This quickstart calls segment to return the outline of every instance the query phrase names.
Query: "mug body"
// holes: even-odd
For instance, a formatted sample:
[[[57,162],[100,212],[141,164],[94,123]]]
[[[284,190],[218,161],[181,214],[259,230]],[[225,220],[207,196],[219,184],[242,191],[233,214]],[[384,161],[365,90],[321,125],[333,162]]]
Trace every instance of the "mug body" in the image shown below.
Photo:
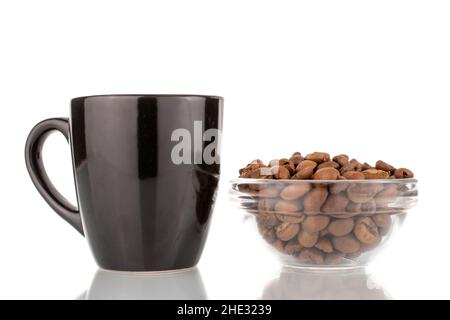
[[[83,229],[96,261],[101,268],[112,270],[131,271],[156,271],[189,268],[196,265],[200,257],[207,235],[219,180],[220,164],[220,135],[222,127],[223,101],[221,97],[188,95],[106,95],[75,98],[71,102],[70,135],[77,194]]]

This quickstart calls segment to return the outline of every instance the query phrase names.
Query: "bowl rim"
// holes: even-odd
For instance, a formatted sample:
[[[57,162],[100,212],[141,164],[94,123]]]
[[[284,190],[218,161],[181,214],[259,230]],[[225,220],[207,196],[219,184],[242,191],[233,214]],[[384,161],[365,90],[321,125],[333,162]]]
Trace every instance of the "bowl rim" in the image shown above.
[[[327,184],[351,183],[354,184],[381,184],[379,183],[388,184],[399,184],[414,183],[418,183],[418,179],[414,178],[394,179],[371,179],[363,180],[365,179],[357,180],[310,180],[288,179],[267,179],[245,178],[234,178],[229,181],[230,184],[250,183],[261,184],[266,184],[288,183],[301,183],[322,184],[326,183]]]

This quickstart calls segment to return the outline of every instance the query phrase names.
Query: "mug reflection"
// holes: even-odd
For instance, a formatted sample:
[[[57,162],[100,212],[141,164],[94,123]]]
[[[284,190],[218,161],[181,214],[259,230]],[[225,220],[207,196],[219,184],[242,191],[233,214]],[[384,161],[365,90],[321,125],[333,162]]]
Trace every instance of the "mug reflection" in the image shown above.
[[[350,299],[363,300],[387,300],[391,299],[388,294],[381,286],[374,282],[372,277],[368,274],[366,269],[362,268],[343,270],[317,270],[299,269],[284,267],[283,268],[278,278],[271,281],[264,289],[262,299],[297,299],[330,300],[346,300]]]
[[[191,269],[171,272],[140,273],[126,272],[117,272],[107,271],[99,269],[96,273],[88,290],[77,299],[94,300],[154,300],[175,299],[175,300],[208,299],[201,276],[200,271],[196,268]]]

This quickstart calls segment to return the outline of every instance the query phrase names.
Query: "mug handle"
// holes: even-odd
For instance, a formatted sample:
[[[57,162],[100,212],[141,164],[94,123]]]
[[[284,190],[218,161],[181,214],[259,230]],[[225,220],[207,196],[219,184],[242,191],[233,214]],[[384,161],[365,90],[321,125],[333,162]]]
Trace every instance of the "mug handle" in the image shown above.
[[[50,180],[45,170],[42,158],[42,149],[45,142],[50,133],[54,131],[58,131],[63,134],[69,142],[69,120],[66,118],[51,118],[42,121],[35,126],[30,132],[26,142],[25,151],[25,159],[27,168],[32,181],[41,195],[55,212],[75,228],[79,232],[84,235],[79,209],[70,203],[54,186]]]

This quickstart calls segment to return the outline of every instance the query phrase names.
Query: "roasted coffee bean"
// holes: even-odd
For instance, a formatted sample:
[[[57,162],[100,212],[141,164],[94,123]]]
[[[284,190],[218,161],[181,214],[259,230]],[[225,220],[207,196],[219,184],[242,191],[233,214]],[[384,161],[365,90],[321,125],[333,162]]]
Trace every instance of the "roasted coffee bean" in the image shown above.
[[[310,233],[304,230],[300,230],[297,237],[298,241],[303,247],[310,248],[314,246],[317,242],[319,237],[319,234],[317,233]]]
[[[347,171],[343,173],[342,172],[342,176],[348,180],[363,180],[365,179],[365,175],[361,172],[357,171]]]
[[[322,152],[314,152],[310,154],[308,154],[305,158],[305,159],[314,161],[315,162],[319,164],[330,160],[330,156],[328,153]]]
[[[376,204],[378,208],[383,208],[385,207],[395,199],[399,194],[399,192],[396,185],[392,184],[393,185],[387,185],[383,190],[378,193],[375,197]]]
[[[365,179],[388,179],[390,175],[390,173],[389,172],[377,169],[368,169],[362,172],[362,175],[363,173]]]
[[[304,203],[303,201],[304,207],[304,212],[309,215],[315,214],[319,214],[322,206],[325,202],[327,198],[328,194],[328,191],[326,186],[316,186],[308,193],[304,196]]]
[[[346,211],[353,214],[357,214],[361,212],[361,203],[357,203],[353,202],[350,201],[347,206]]]
[[[287,241],[295,237],[298,233],[300,229],[300,225],[296,223],[288,223],[284,222],[277,226],[275,230],[277,238],[283,241]]]
[[[328,239],[321,239],[316,243],[315,247],[322,251],[326,253],[330,253],[333,252],[333,247],[331,241]]]
[[[326,213],[342,213],[346,212],[346,208],[349,202],[348,198],[346,196],[339,194],[330,194],[321,209],[321,210]]]
[[[297,201],[292,201],[280,200],[275,204],[274,209],[277,213],[285,213],[300,212],[302,208],[301,207],[301,203]]]
[[[308,179],[313,175],[314,171],[317,166],[317,163],[313,161],[309,160],[303,160],[298,164],[296,168],[296,172],[292,178],[295,179]]]
[[[281,222],[294,223],[300,223],[304,221],[306,217],[304,214],[298,213],[294,213],[296,214],[276,214],[276,216]]]
[[[280,192],[280,188],[275,185],[269,185],[266,187],[259,191],[258,196],[260,198],[275,198],[279,196]]]
[[[293,240],[288,241],[284,247],[284,252],[289,255],[292,255],[297,254],[301,251],[302,247],[298,242],[296,239],[291,239]]]
[[[315,233],[320,231],[324,229],[328,226],[330,219],[328,216],[320,215],[316,215],[314,216],[308,216],[302,223],[302,228],[306,231],[310,233]]]
[[[395,170],[395,167],[381,160],[378,160],[376,163],[375,168],[381,170],[389,172],[391,175],[394,174]]]
[[[351,234],[341,237],[333,237],[332,240],[333,247],[337,250],[341,252],[346,254],[358,252],[360,249],[360,242],[352,235]]]
[[[349,163],[349,159],[348,155],[342,154],[340,155],[334,156],[332,160],[339,164],[342,167],[348,164]]]
[[[296,167],[303,159],[303,158],[300,152],[294,152],[292,156],[289,158],[290,162],[291,160]]]
[[[276,226],[281,223],[274,213],[272,213],[261,211],[256,216],[258,224],[259,224],[265,227],[274,227]]]
[[[282,199],[287,200],[294,200],[302,197],[307,193],[309,192],[311,188],[311,184],[309,183],[294,183],[296,184],[291,184],[286,187],[281,191],[280,196]]]
[[[353,229],[354,225],[354,221],[351,217],[346,219],[340,219],[334,220],[329,224],[327,229],[330,234],[337,237],[341,237],[351,233]]]
[[[372,199],[367,202],[361,204],[361,212],[364,214],[372,214],[376,212],[376,204],[375,200]]]
[[[376,242],[379,236],[377,225],[375,223],[370,217],[363,217],[358,219],[357,218],[354,229],[354,233],[357,239],[363,243],[368,245],[372,244]]]
[[[302,249],[298,257],[300,261],[310,264],[323,264],[324,262],[324,257],[322,253],[318,249],[314,248],[305,248],[307,249]]]
[[[372,218],[376,225],[380,228],[386,228],[386,229],[390,228],[391,224],[391,216],[387,214],[375,214],[377,215],[373,215]]]
[[[372,200],[375,195],[378,191],[379,186],[376,186],[372,184],[364,183],[360,183],[362,184],[352,184],[347,188],[346,193],[348,197],[352,202],[359,203],[364,203],[370,201],[368,200]]]
[[[396,169],[394,175],[397,179],[409,178],[413,178],[414,176],[413,172],[408,169],[404,168],[398,168],[400,169]]]
[[[328,161],[321,163],[317,168],[318,170],[324,168],[331,167],[337,169],[341,168],[340,167],[340,166],[337,162],[333,161]]]
[[[340,174],[339,171],[334,168],[330,167],[324,167],[326,168],[319,169],[313,174],[312,179],[315,180],[337,180]]]
[[[271,172],[276,179],[290,179],[290,174],[289,170],[282,166],[276,165],[277,166],[273,166]]]
[[[347,164],[341,167],[339,171],[340,171],[341,175],[342,175],[347,172],[352,172],[356,170],[356,167],[354,163],[352,163],[348,162]]]
[[[369,164],[366,162],[365,161],[362,165],[362,170],[364,171],[369,169],[373,169],[375,167],[373,167]]]
[[[340,183],[333,183],[329,185],[329,192],[332,194],[338,194],[344,191],[345,191],[348,186],[348,183],[342,182]],[[339,176],[337,180],[347,180],[345,177],[341,176]]]
[[[356,171],[362,171],[362,164],[358,161],[356,159],[352,159],[351,161],[350,159],[350,163],[354,165]]]

